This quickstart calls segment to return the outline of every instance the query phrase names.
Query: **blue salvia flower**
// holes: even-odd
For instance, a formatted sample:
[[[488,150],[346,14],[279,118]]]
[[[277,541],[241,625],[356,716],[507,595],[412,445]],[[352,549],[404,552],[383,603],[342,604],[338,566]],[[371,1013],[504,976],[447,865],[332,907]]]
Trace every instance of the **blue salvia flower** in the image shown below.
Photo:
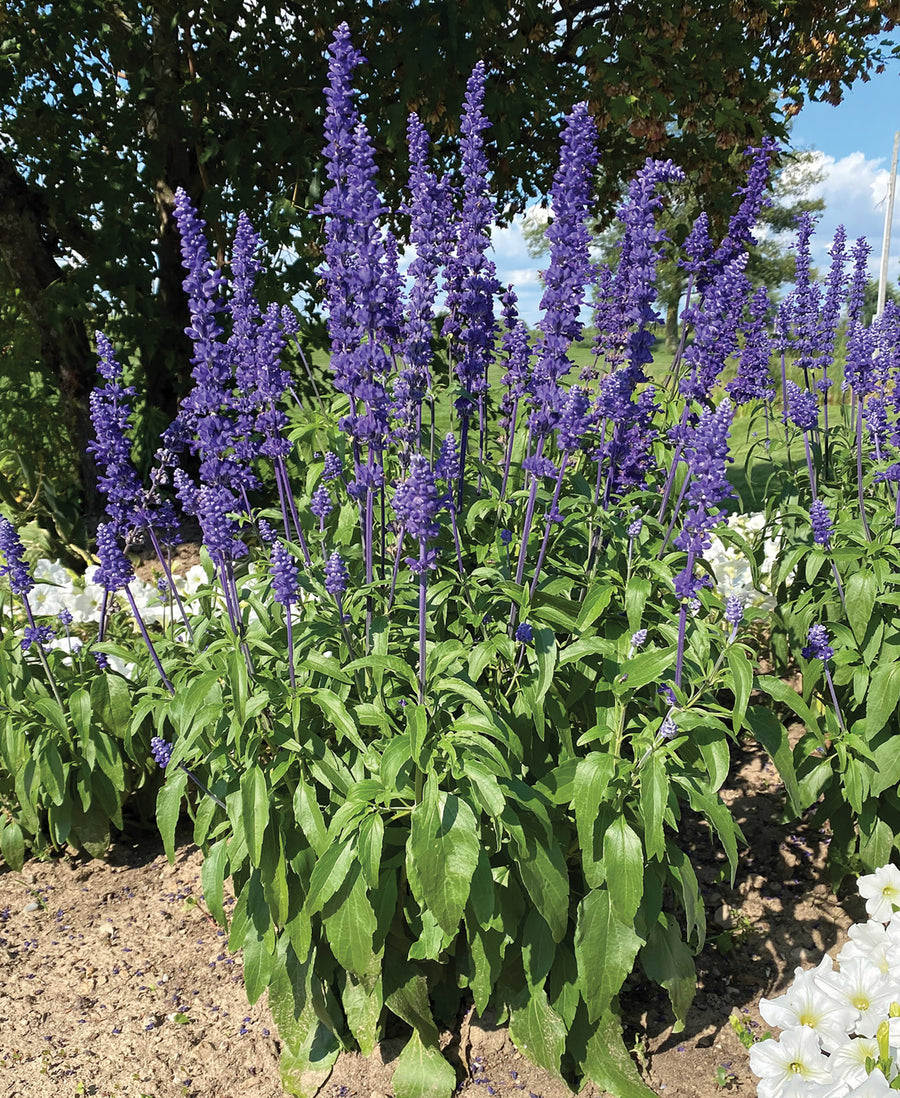
[[[462,467],[459,485],[460,499],[463,490],[469,426],[473,412],[477,407],[483,447],[484,415],[483,398],[488,386],[488,369],[493,359],[496,330],[493,299],[500,291],[495,266],[488,254],[491,248],[490,231],[494,219],[482,132],[491,125],[483,113],[485,64],[478,61],[467,83],[461,120],[462,206],[456,229],[456,246],[445,267],[444,283],[448,313],[442,332],[449,338],[462,393],[454,403],[461,422],[460,448]]]
[[[534,633],[532,625],[526,622],[522,622],[518,626],[515,633],[515,637],[516,641],[522,644],[528,644],[532,642]]]
[[[766,194],[771,172],[771,162],[780,149],[772,138],[764,138],[759,147],[749,147],[744,154],[752,157],[752,163],[745,182],[734,193],[742,199],[737,211],[730,219],[727,233],[711,258],[705,270],[701,272],[696,281],[696,288],[700,294],[706,293],[707,284],[721,271],[756,242],[753,231],[759,223],[761,211],[770,201]]]
[[[808,629],[808,644],[802,650],[803,657],[808,660],[818,659],[824,663],[832,658],[835,652],[829,641],[829,636],[825,627],[820,624],[815,624]]]
[[[320,530],[324,529],[324,522],[330,512],[333,510],[334,504],[330,493],[324,484],[320,484],[314,492],[310,502],[310,511],[315,517],[319,519],[320,526]]]
[[[739,354],[738,375],[724,387],[736,405],[743,405],[753,400],[770,401],[776,393],[770,370],[772,351],[772,341],[768,332],[767,318],[771,303],[765,287],[759,287],[749,304],[749,318],[741,322],[743,338]]]
[[[428,136],[417,115],[411,114],[408,120],[408,140],[410,156],[409,201],[407,209],[410,219],[410,243],[415,247],[415,256],[408,268],[407,276],[411,281],[407,318],[403,326],[402,348],[405,366],[400,372],[393,399],[398,403],[398,386],[407,403],[394,414],[406,422],[409,430],[421,425],[420,404],[431,386],[430,364],[432,356],[432,328],[439,272],[449,255],[451,244],[447,231],[452,219],[451,206],[452,190],[448,176],[437,177],[427,166]]]
[[[643,646],[646,642],[648,634],[648,630],[645,628],[640,628],[631,635],[630,646],[632,653]]]
[[[691,479],[687,490],[688,510],[684,518],[682,529],[673,544],[687,554],[687,563],[674,580],[675,592],[682,601],[680,619],[675,681],[680,687],[682,669],[688,602],[697,598],[702,587],[710,584],[709,576],[696,576],[695,561],[710,545],[711,532],[724,516],[723,501],[734,494],[726,478],[729,430],[734,410],[726,398],[715,411],[706,410],[702,413],[685,449]]]
[[[535,384],[560,381],[572,368],[567,353],[572,342],[582,339],[581,311],[587,286],[593,279],[593,265],[590,258],[590,234],[586,223],[590,214],[595,170],[598,160],[597,131],[586,102],[576,104],[564,121],[560,159],[551,192],[552,222],[545,233],[550,247],[550,263],[543,276],[544,290],[540,305],[542,314],[534,375]]]
[[[726,598],[725,619],[735,631],[743,619],[744,615],[744,606],[742,600],[737,596],[733,595]]]
[[[173,751],[173,745],[169,743],[159,736],[153,736],[150,742],[151,753],[154,760],[161,769],[165,769],[169,764]]]
[[[100,523],[96,535],[97,554],[100,560],[100,565],[95,574],[95,581],[111,593],[126,587],[134,576],[133,566],[119,546],[116,529],[114,523]]]
[[[323,481],[328,481],[336,479],[342,475],[342,463],[340,458],[335,454],[330,452],[325,455],[324,466],[322,474]]]
[[[131,410],[128,401],[136,396],[135,387],[122,385],[122,370],[116,359],[112,344],[102,332],[97,332],[96,337],[99,356],[98,370],[105,383],[102,387],[95,388],[90,395],[90,409],[95,438],[87,444],[88,452],[92,453],[100,471],[98,486],[107,498],[107,513],[121,534],[126,537],[133,527],[140,524],[135,518],[135,510],[143,494],[141,482],[131,460],[131,448],[127,435]]]
[[[0,550],[6,562],[0,569],[0,576],[7,576],[11,591],[18,596],[27,596],[35,585],[24,557],[24,548],[14,526],[5,516],[0,515]]]
[[[833,363],[836,334],[842,304],[846,292],[847,278],[845,273],[846,255],[846,234],[843,225],[839,225],[835,231],[830,251],[831,261],[826,286],[825,296],[819,320],[818,339],[818,356],[813,364],[823,370],[822,382],[827,382],[824,388],[830,387],[830,381],[827,377],[827,369]]]
[[[818,401],[815,393],[802,389],[793,381],[787,380],[785,393],[787,414],[791,422],[802,431],[807,432],[814,430],[818,425]]]
[[[830,548],[833,531],[833,525],[826,506],[821,500],[815,499],[810,506],[810,519],[815,543],[821,545],[826,551]]]
[[[728,358],[739,349],[738,333],[745,303],[751,284],[744,271],[748,258],[746,252],[741,252],[719,270],[708,284],[700,306],[686,310],[686,317],[694,326],[694,341],[686,348],[683,358],[689,372],[679,382],[680,392],[687,398],[701,400],[707,398],[717,381]]]
[[[345,564],[340,554],[334,551],[325,563],[325,585],[326,591],[336,597],[342,596],[348,587],[349,578]]]
[[[39,645],[41,648],[45,648],[53,639],[55,635],[54,631],[49,626],[44,625],[40,626],[26,626],[23,630],[23,636],[19,646],[24,653],[35,644]]]
[[[808,211],[799,215],[797,239],[792,246],[795,252],[795,288],[792,293],[796,365],[803,370],[807,385],[810,386],[809,371],[816,362],[821,291],[819,285],[811,278],[810,240],[816,223]]]
[[[271,549],[270,568],[274,597],[282,606],[289,607],[297,602],[299,592],[297,566],[295,559],[288,549],[280,542],[276,542]]]
[[[431,540],[437,536],[439,529],[436,519],[441,503],[438,495],[432,470],[427,458],[419,454],[413,454],[411,461],[409,475],[396,490],[393,500],[393,507],[399,523],[405,532],[421,543]]]
[[[605,274],[601,281],[595,325],[598,333],[594,346],[595,354],[603,353],[614,368],[627,362],[630,387],[644,379],[643,367],[651,360],[653,337],[650,327],[660,320],[655,310],[657,269],[660,259],[659,245],[666,239],[665,233],[656,226],[657,213],[663,207],[662,185],[683,182],[684,173],[670,161],[648,160],[631,181],[627,200],[617,212],[617,217],[624,225],[616,271]]]

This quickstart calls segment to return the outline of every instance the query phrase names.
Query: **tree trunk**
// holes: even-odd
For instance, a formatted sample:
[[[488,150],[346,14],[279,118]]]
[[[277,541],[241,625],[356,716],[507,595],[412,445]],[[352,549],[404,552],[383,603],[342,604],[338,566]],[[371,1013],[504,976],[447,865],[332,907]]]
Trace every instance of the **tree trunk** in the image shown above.
[[[677,348],[679,340],[679,301],[666,303],[665,338],[665,345],[667,350],[674,353]]]
[[[30,187],[7,157],[0,153],[0,254],[39,332],[43,360],[56,379],[62,396],[64,418],[71,442],[79,456],[86,514],[94,518],[100,511],[96,488],[96,470],[86,451],[92,432],[88,397],[96,379],[96,364],[83,323],[74,316],[60,317],[53,307],[50,288],[66,279],[65,271],[58,265],[59,245],[57,236],[50,227],[46,207],[39,193]]]

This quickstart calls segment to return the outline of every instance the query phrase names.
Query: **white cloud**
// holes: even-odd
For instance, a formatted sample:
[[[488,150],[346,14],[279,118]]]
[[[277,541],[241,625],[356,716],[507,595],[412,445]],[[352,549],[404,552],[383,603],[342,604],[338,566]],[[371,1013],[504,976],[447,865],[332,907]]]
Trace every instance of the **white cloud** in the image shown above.
[[[870,259],[870,272],[877,277],[881,262],[882,245],[889,176],[883,158],[869,159],[861,152],[855,152],[838,159],[820,152],[815,154],[818,165],[824,176],[821,182],[810,188],[813,195],[824,199],[826,207],[820,217],[813,246],[813,260],[821,267],[828,267],[827,251],[838,225],[843,224],[850,244],[861,236],[866,237],[872,248]],[[896,281],[900,276],[900,205],[895,202],[890,248],[889,278]]]

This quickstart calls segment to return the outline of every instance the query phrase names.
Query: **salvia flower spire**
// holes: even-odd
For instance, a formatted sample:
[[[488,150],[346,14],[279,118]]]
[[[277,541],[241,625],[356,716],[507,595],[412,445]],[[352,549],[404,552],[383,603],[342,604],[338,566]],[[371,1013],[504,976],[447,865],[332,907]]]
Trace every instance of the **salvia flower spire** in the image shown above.
[[[567,355],[569,346],[582,338],[581,312],[587,285],[592,281],[593,267],[590,256],[590,235],[587,222],[590,213],[595,171],[598,159],[597,130],[585,101],[576,105],[565,119],[560,158],[551,193],[553,219],[545,234],[550,246],[550,263],[543,276],[544,290],[540,305],[542,317],[539,323],[540,337],[534,374],[535,383],[558,382],[569,372],[571,365]]]
[[[489,254],[491,246],[490,233],[493,217],[483,133],[491,125],[484,114],[485,64],[479,60],[467,81],[461,122],[462,204],[456,228],[456,246],[446,265],[444,283],[448,313],[442,331],[449,339],[462,392],[454,404],[461,423],[460,448],[462,465],[458,495],[462,498],[470,421],[474,412],[478,412],[480,437],[479,451],[483,454],[485,425],[483,400],[487,387],[488,369],[493,359],[496,330],[494,299],[500,291],[495,265]]]

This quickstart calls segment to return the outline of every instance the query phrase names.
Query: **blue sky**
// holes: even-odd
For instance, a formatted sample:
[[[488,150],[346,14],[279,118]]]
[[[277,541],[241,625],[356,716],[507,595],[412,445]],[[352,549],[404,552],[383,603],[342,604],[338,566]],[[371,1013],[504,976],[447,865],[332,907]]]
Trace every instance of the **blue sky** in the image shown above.
[[[815,149],[825,177],[817,189],[826,202],[813,245],[813,261],[822,268],[828,268],[828,250],[837,224],[844,224],[849,241],[865,235],[872,247],[870,271],[877,278],[881,257],[888,179],[895,131],[900,129],[900,63],[895,61],[884,74],[873,76],[867,84],[857,83],[837,108],[827,104],[807,104],[793,122],[792,136],[795,147]],[[531,325],[538,323],[541,288],[537,271],[547,262],[529,258],[518,223],[508,228],[494,231],[494,257],[502,284],[513,282],[520,297],[520,313]],[[891,281],[900,282],[900,193],[894,207],[889,273]]]

